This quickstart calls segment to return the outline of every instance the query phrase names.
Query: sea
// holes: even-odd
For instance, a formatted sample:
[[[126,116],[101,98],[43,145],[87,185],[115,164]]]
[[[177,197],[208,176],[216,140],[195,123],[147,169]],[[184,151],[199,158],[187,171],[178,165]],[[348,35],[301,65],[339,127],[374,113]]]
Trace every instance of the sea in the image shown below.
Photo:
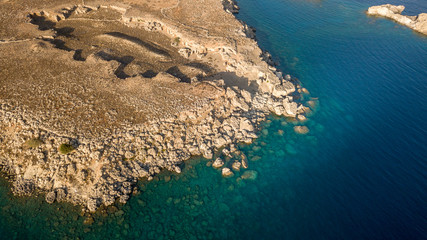
[[[236,173],[232,178],[223,178],[219,170],[210,167],[206,159],[194,158],[184,163],[183,171],[180,175],[163,172],[152,181],[138,182],[139,194],[133,195],[127,204],[106,208],[90,217],[81,214],[81,208],[67,203],[46,204],[42,197],[13,197],[10,191],[10,185],[3,177],[0,181],[0,239],[411,239],[427,239],[427,37],[387,19],[365,15],[368,6],[388,3],[406,5],[404,14],[413,15],[427,11],[427,1],[423,0],[262,0],[237,0],[240,8],[237,18],[256,28],[257,40],[261,48],[271,53],[280,70],[297,78],[310,93],[306,97],[315,103],[313,112],[304,124],[310,131],[305,135],[296,134],[293,129],[297,122],[273,116],[263,123],[259,132],[260,137],[250,145],[238,145],[239,150],[249,158],[249,168]],[[242,177],[250,169],[251,177]]]

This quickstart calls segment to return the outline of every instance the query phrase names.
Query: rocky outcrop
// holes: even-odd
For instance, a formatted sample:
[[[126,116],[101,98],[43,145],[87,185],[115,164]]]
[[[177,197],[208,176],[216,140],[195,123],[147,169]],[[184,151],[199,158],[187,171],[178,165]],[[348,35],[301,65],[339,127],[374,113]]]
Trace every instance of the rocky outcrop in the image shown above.
[[[238,6],[235,0],[222,0],[223,2],[224,7],[225,11],[226,11],[230,13],[238,13],[240,8]]]
[[[293,100],[303,90],[298,82],[275,68],[269,54],[260,50],[255,41],[248,36],[248,28],[223,10],[220,0],[206,0],[202,3],[188,0],[182,0],[166,9],[167,1],[156,10],[147,10],[135,6],[106,1],[101,3],[85,1],[85,5],[81,5],[33,11],[30,15],[32,28],[48,29],[38,33],[45,37],[31,36],[25,41],[8,41],[0,46],[0,77],[0,166],[2,171],[10,175],[15,195],[28,195],[37,190],[46,193],[46,202],[67,201],[84,206],[88,211],[95,211],[100,205],[111,205],[117,200],[124,203],[135,190],[135,183],[142,178],[150,180],[162,170],[181,172],[180,164],[196,154],[211,160],[219,150],[228,160],[238,155],[241,160],[230,165],[234,171],[249,168],[246,156],[237,152],[233,144],[238,142],[251,143],[257,136],[259,124],[270,114],[289,117],[303,116],[308,109],[303,102]],[[194,27],[183,14],[174,15],[174,8],[179,13],[190,11],[198,12],[197,4],[205,5],[203,17],[209,17]],[[229,177],[234,173],[229,167],[220,169],[223,175]],[[220,159],[213,164],[217,169],[229,164]],[[83,35],[68,37],[71,27],[76,28],[73,33]],[[102,24],[97,23],[95,16],[103,16]],[[254,172],[248,172],[248,179],[254,178]],[[218,19],[227,19],[225,27]],[[83,40],[96,43],[86,46]],[[78,29],[83,25],[87,27],[82,32]],[[21,0],[17,0],[15,4],[26,4]],[[204,28],[210,22],[212,28]]]
[[[403,5],[396,5],[387,4],[383,5],[373,6],[367,10],[367,14],[370,15],[380,16],[384,17],[389,18],[416,31],[427,35],[427,13],[422,13],[416,16],[407,16],[401,14],[405,8]]]

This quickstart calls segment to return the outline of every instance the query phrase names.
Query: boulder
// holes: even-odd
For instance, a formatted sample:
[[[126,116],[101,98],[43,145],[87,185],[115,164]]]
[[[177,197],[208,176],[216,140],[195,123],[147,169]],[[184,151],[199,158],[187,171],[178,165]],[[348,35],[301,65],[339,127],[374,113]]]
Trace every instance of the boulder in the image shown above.
[[[232,167],[232,169],[236,171],[240,171],[240,168],[242,164],[238,161],[234,161],[236,162],[233,162]]]
[[[231,177],[235,174],[228,168],[223,168],[222,171],[222,176],[225,177]]]
[[[417,31],[427,35],[427,13],[422,13],[417,16],[417,17],[414,24],[414,28],[413,29]]]
[[[287,81],[286,81],[281,84],[275,85],[273,90],[272,95],[279,98],[287,95],[291,93],[295,92],[295,87],[291,82]]]
[[[300,114],[298,114],[297,117],[298,120],[302,122],[305,122],[307,119],[304,115]]]
[[[124,204],[128,201],[129,197],[128,195],[121,195],[119,198],[119,202],[123,204]]]
[[[91,212],[95,212],[99,205],[98,201],[96,200],[98,199],[90,198],[87,201],[87,206],[86,206],[89,211]]]
[[[247,167],[248,169],[248,162],[246,156],[242,154],[241,157],[242,157],[241,164],[242,162],[242,167],[246,169]]]
[[[220,138],[215,138],[213,142],[213,143],[216,148],[220,148],[225,145],[226,145],[227,141],[222,137],[218,137]]]
[[[295,126],[294,129],[295,132],[299,134],[307,134],[309,131],[308,127],[304,126]]]
[[[276,87],[275,85],[272,93],[273,95],[274,96],[278,98],[283,97],[281,96],[286,96],[287,94],[286,88],[282,85],[276,85]]]
[[[301,88],[301,92],[305,94],[310,94],[310,92],[305,88]]]
[[[232,13],[238,13],[240,8],[238,6],[235,0],[225,0],[223,1],[222,1],[224,8],[227,12]]]
[[[231,99],[236,97],[237,96],[236,92],[229,87],[227,87],[226,91],[226,95],[228,99],[229,98]]]
[[[56,200],[59,201],[64,201],[66,199],[67,195],[67,194],[64,189],[57,189],[56,192]]]
[[[283,102],[283,105],[285,109],[285,111],[284,115],[290,117],[296,117],[297,111],[298,106],[296,102],[291,102],[287,99],[286,98]]]
[[[252,98],[251,93],[245,90],[241,90],[241,94],[244,99],[247,103],[251,103],[252,102]]]
[[[51,204],[55,201],[56,197],[56,193],[52,191],[48,193],[47,192],[45,199],[47,203]]]
[[[213,162],[212,167],[217,168],[219,168],[223,166],[224,164],[223,160],[220,158],[215,158],[217,159]]]
[[[286,109],[282,106],[284,105],[279,104],[275,104],[277,105],[271,106],[270,110],[274,112],[275,114],[279,116],[283,114],[285,110]]]
[[[248,111],[249,110],[249,106],[248,105],[243,98],[234,97],[230,99],[230,103],[233,107],[241,109],[244,111]]]
[[[254,131],[253,125],[251,123],[248,119],[242,118],[240,121],[240,131],[246,130],[244,131],[250,132]]]
[[[199,151],[200,151],[204,158],[208,159],[212,159],[213,155],[212,151],[209,148],[206,144],[201,144],[199,147]]]
[[[124,155],[126,159],[131,159],[135,157],[135,154],[134,153],[130,151],[126,151]]]
[[[231,158],[232,156],[230,152],[231,151],[226,148],[225,147],[222,151],[222,153],[226,156]]]

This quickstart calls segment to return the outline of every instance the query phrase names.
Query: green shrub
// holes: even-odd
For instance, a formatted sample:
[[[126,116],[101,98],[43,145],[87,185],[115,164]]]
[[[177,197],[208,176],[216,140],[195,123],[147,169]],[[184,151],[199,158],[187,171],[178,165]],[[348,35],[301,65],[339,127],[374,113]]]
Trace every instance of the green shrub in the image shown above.
[[[76,149],[71,145],[69,144],[61,144],[58,149],[58,151],[62,154],[68,154],[74,150]]]
[[[40,146],[44,143],[42,140],[35,138],[33,139],[27,140],[24,144],[26,147],[31,148],[36,148]]]

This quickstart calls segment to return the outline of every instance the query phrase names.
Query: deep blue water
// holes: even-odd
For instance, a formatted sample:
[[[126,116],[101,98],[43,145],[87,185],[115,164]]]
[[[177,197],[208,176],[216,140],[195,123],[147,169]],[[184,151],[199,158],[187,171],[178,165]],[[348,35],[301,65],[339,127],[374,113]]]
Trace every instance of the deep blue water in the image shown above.
[[[427,157],[426,150],[427,104],[425,100],[427,93],[427,38],[386,19],[368,17],[363,13],[369,6],[384,3],[379,1],[271,1],[267,4],[260,1],[245,0],[239,2],[242,9],[239,17],[258,29],[258,36],[261,47],[269,50],[277,57],[283,68],[299,78],[312,94],[320,99],[321,107],[312,120],[324,126],[324,132],[311,133],[319,139],[315,153],[302,154],[297,160],[302,162],[298,170],[302,172],[294,176],[291,181],[299,182],[291,187],[299,193],[293,201],[295,214],[281,216],[290,226],[285,236],[304,239],[325,238],[358,239],[362,238],[379,239],[425,239],[427,235]],[[394,1],[406,4],[408,15],[427,11],[427,1]]]
[[[4,180],[0,185],[0,237],[6,239],[59,239],[64,237],[86,239],[296,239],[427,239],[427,38],[389,20],[365,16],[364,12],[369,6],[384,3],[379,1],[319,0],[239,0],[241,10],[237,17],[257,29],[257,38],[261,47],[271,52],[280,65],[280,69],[297,77],[319,102],[317,109],[305,124],[311,129],[309,135],[296,135],[292,129],[295,123],[273,117],[263,125],[261,137],[250,146],[239,146],[249,159],[249,168],[258,172],[256,181],[241,180],[239,172],[234,178],[223,179],[217,170],[206,166],[207,160],[197,159],[188,161],[182,175],[170,175],[166,172],[150,183],[140,182],[141,194],[132,197],[129,203],[116,209],[109,208],[110,215],[103,216],[102,212],[94,216],[94,224],[84,225],[85,216],[79,216],[78,208],[63,204],[46,205],[38,198],[12,198]],[[401,3],[407,6],[405,13],[414,15],[427,10],[427,0],[394,1],[388,3]]]

